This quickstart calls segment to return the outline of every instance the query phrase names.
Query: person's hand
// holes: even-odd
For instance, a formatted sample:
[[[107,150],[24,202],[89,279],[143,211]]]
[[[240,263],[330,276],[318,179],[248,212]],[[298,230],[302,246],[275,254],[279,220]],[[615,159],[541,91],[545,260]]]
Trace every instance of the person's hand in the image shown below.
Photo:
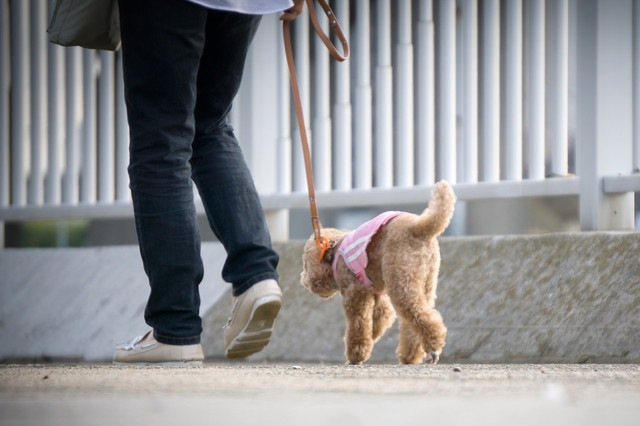
[[[296,19],[298,15],[302,13],[304,5],[304,0],[293,0],[294,6],[284,11],[282,15],[280,16],[280,20],[285,21],[292,21]]]

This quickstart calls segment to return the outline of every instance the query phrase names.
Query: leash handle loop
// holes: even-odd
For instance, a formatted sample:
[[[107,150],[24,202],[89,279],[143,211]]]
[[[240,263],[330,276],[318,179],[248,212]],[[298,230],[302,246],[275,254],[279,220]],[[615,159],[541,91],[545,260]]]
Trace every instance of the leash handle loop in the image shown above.
[[[324,11],[335,34],[338,38],[342,46],[343,54],[339,53],[336,47],[322,29],[317,17],[314,5],[314,0],[307,0],[309,15],[316,32],[327,48],[333,58],[340,62],[344,61],[348,58],[350,53],[349,48],[349,44],[335,15],[326,0],[318,0],[318,2]]]

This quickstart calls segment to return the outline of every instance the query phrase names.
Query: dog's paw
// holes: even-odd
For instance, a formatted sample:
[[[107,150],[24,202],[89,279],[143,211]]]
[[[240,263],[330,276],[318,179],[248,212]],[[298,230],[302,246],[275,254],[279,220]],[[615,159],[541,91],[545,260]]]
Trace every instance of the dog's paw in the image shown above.
[[[428,364],[432,364],[434,365],[438,363],[439,359],[439,353],[435,352],[436,351],[431,351],[427,356],[425,362]]]
[[[346,347],[345,355],[348,362],[353,365],[358,365],[368,360],[371,354],[372,347],[372,343],[370,341],[356,344],[352,344]]]
[[[396,351],[396,355],[398,360],[401,364],[406,364],[417,365],[423,363],[425,359],[426,354],[422,346],[415,341],[412,342],[404,340],[406,341],[400,343]]]

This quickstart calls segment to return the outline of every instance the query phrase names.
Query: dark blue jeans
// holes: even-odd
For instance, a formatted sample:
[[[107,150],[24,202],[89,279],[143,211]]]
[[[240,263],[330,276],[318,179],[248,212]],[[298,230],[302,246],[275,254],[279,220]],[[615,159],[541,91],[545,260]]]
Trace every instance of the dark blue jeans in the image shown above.
[[[264,215],[254,183],[227,117],[241,81],[247,51],[261,17],[209,10],[183,0],[120,0],[120,8],[125,94],[130,132],[130,159],[129,172],[137,232],[142,259],[151,289],[145,312],[145,320],[153,328],[156,340],[168,344],[193,344],[199,342],[202,329],[199,313],[200,299],[198,287],[203,277],[204,269],[200,254],[200,239],[194,206],[192,181],[197,185],[211,228],[224,246],[228,254],[222,273],[223,279],[233,285],[233,295],[238,296],[259,281],[270,278],[277,279],[278,254],[273,251]]]

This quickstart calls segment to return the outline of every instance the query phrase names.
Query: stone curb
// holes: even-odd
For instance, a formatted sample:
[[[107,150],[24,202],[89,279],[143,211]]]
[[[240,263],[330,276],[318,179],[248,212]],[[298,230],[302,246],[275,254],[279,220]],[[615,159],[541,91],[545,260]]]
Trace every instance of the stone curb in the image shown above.
[[[640,233],[581,233],[499,237],[445,238],[441,239],[442,259],[437,304],[448,328],[447,343],[441,361],[474,362],[640,362]],[[147,330],[142,317],[148,289],[136,246],[75,249],[0,249],[0,360],[64,358],[104,361],[110,359],[115,343],[126,340]],[[285,301],[271,342],[263,352],[252,356],[250,360],[344,362],[342,337],[345,328],[340,295],[326,302],[311,294],[298,283],[301,266],[302,240],[276,244],[281,260],[279,268]],[[203,343],[207,355],[212,358],[223,358],[222,329],[230,310],[229,286],[219,278],[225,253],[219,243],[206,243],[202,251],[207,273],[201,287],[204,326]],[[397,331],[394,326],[376,345],[370,362],[395,363]]]
[[[447,343],[441,358],[445,361],[496,362],[640,362],[640,235],[635,233],[582,233],[532,236],[444,238],[441,242],[442,262],[439,281],[437,307],[442,314],[448,329]],[[344,361],[343,333],[345,328],[340,295],[326,302],[311,294],[299,284],[303,241],[295,241],[277,246],[281,255],[281,280],[285,301],[271,342],[264,351],[251,358],[290,361]],[[223,357],[222,326],[226,320],[230,298],[228,293],[205,317],[204,343],[208,356]],[[371,362],[396,362],[397,330],[395,326],[374,346]]]

